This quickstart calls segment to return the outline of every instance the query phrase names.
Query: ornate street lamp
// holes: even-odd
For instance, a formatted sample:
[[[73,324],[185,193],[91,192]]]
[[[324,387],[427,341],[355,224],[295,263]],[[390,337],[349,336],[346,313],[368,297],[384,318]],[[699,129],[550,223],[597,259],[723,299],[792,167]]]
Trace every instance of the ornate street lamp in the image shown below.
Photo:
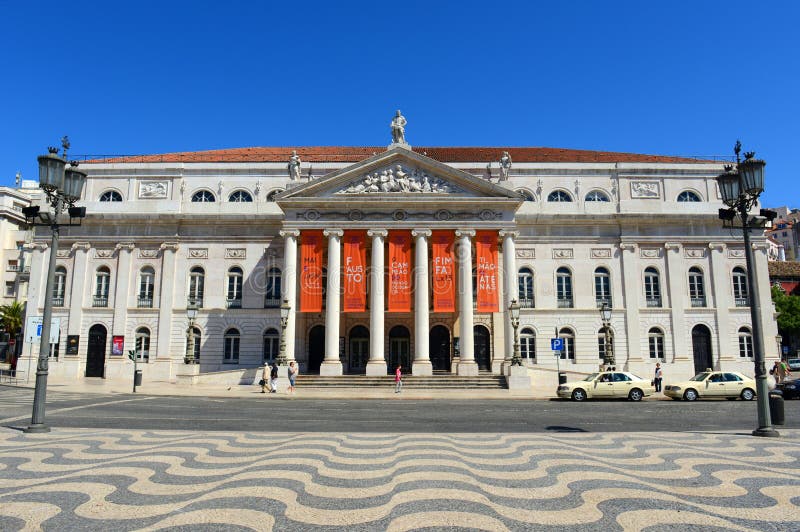
[[[289,304],[288,299],[284,299],[280,307],[281,333],[279,349],[279,353],[276,361],[279,366],[283,366],[287,365],[286,352],[286,343],[285,334],[291,308]]]
[[[51,231],[50,253],[47,274],[40,345],[37,366],[33,407],[31,423],[24,431],[30,433],[40,433],[49,432],[50,428],[45,424],[45,409],[47,380],[49,372],[50,333],[53,303],[52,299],[59,239],[60,226],[79,226],[81,218],[85,217],[85,207],[74,207],[74,203],[80,198],[86,179],[87,173],[77,169],[78,161],[67,162],[67,151],[70,146],[68,137],[64,136],[62,140],[63,155],[59,157],[57,147],[48,147],[48,154],[38,157],[39,168],[40,188],[45,192],[47,203],[44,207],[34,206],[23,208],[23,214],[29,227],[49,227]],[[69,213],[69,223],[60,224],[58,220],[60,215],[65,209]],[[78,219],[78,223],[73,223],[73,219]]]
[[[195,357],[194,340],[194,323],[196,319],[198,311],[196,307],[192,302],[187,307],[188,328],[187,329],[187,345],[184,360],[185,364],[196,364],[200,361]]]
[[[761,209],[758,216],[751,216],[750,211],[757,205],[760,195],[764,189],[764,175],[765,161],[754,158],[755,152],[745,152],[743,162],[740,158],[741,143],[737,141],[734,150],[737,161],[736,166],[725,166],[725,172],[717,177],[723,203],[730,208],[719,210],[719,216],[726,228],[742,228],[743,234],[747,271],[748,295],[753,333],[755,374],[756,382],[758,428],[751,433],[755,436],[776,437],[780,434],[773,429],[768,404],[768,388],[764,354],[759,289],[755,276],[755,259],[750,239],[750,228],[763,228],[766,222],[774,219],[777,214],[772,211]]]
[[[514,333],[514,341],[512,358],[511,362],[511,366],[522,366],[522,361],[520,355],[520,348],[518,331],[520,316],[520,306],[516,299],[513,298],[509,306],[509,314]]]
[[[612,313],[612,308],[604,301],[600,309],[600,314],[604,330],[604,350],[603,363],[607,368],[616,366],[613,348],[613,333],[610,324]]]

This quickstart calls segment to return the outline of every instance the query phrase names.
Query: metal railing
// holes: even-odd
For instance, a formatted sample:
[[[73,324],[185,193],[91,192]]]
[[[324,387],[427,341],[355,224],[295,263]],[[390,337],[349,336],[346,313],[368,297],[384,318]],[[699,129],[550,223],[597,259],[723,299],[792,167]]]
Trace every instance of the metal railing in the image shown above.
[[[532,299],[520,299],[519,304],[521,308],[535,308],[535,300],[531,298]]]
[[[272,296],[266,296],[264,300],[264,308],[279,308],[281,304],[281,302],[280,298],[270,297]]]
[[[659,295],[659,297],[650,297],[646,298],[646,306],[649,308],[653,308],[662,307],[662,299]]]
[[[691,307],[695,308],[698,307],[706,307],[706,298],[704,297],[695,297],[691,298]]]
[[[61,297],[53,297],[52,300],[52,306],[55,307],[63,307],[65,303],[65,299],[62,295]]]
[[[228,299],[226,300],[227,308],[230,308],[228,309],[242,308],[242,300],[240,299]]]
[[[152,308],[153,306],[153,298],[151,297],[145,297],[139,296],[137,299],[137,304],[138,308]]]
[[[573,302],[572,298],[558,298],[557,301],[557,307],[560,308],[572,308],[573,306]]]
[[[189,307],[202,308],[203,306],[203,297],[201,296],[199,297],[191,297],[187,298],[187,306]]]
[[[748,307],[749,305],[749,301],[747,297],[743,297],[743,298],[739,297],[735,298],[735,306],[738,307]]]
[[[94,296],[93,299],[93,307],[107,307],[108,305],[108,296]]]
[[[612,301],[613,300],[609,297],[599,297],[601,298],[596,298],[596,304],[597,308],[601,308],[604,306],[602,305],[606,305],[610,308],[613,308]]]

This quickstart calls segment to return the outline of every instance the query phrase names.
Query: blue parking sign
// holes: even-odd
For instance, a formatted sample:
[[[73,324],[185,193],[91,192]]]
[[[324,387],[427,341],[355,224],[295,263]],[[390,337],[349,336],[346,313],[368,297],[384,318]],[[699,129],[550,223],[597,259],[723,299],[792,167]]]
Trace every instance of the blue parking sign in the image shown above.
[[[39,337],[41,337],[43,324],[38,324],[37,327],[37,332],[36,336]]]
[[[551,350],[556,351],[562,351],[564,348],[564,342],[562,338],[552,338],[551,341]]]

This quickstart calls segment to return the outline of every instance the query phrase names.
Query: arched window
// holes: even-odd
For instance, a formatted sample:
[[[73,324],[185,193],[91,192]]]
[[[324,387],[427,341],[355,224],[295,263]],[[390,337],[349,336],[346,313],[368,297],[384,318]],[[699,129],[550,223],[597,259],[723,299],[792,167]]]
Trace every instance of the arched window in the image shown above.
[[[689,294],[692,307],[706,307],[706,301],[704,289],[704,278],[702,270],[696,266],[689,269]]]
[[[153,268],[149,266],[145,266],[140,270],[139,279],[138,302],[138,308],[152,308],[153,304],[154,286],[155,272]]]
[[[145,327],[141,327],[136,330],[135,337],[135,354],[137,361],[144,362],[149,362],[150,333],[149,329]]]
[[[741,327],[738,331],[739,353],[740,357],[745,358],[753,358],[754,355],[752,334],[750,330],[746,327]]]
[[[526,202],[535,202],[535,196],[529,191],[525,189],[517,189],[516,192],[522,196]]]
[[[228,308],[241,308],[242,302],[243,270],[239,267],[233,267],[229,269],[227,279],[227,294],[226,299]]]
[[[58,266],[55,271],[54,278],[54,283],[52,295],[52,305],[55,307],[63,307],[65,303],[65,294],[67,270],[64,266]]]
[[[662,330],[656,327],[649,329],[648,336],[649,354],[651,359],[663,360],[665,359],[664,344],[664,334]]]
[[[275,201],[275,197],[282,192],[284,191],[280,189],[276,189],[269,192],[266,197],[266,201],[269,202],[273,202]]]
[[[229,195],[229,202],[253,202],[252,197],[250,193],[246,191],[242,190],[238,190]]]
[[[96,275],[95,288],[93,300],[93,307],[107,307],[110,287],[110,271],[108,267],[102,266],[96,270]]]
[[[536,358],[535,337],[535,332],[530,328],[523,328],[520,333],[520,353],[522,358],[534,360]]]
[[[644,282],[646,302],[647,307],[662,307],[662,302],[660,290],[660,276],[658,270],[653,267],[647,267],[644,272]]]
[[[694,192],[686,190],[680,193],[677,198],[677,202],[700,202],[701,198]]]
[[[597,190],[591,190],[585,197],[585,202],[609,202],[610,200],[608,196],[604,192]]]
[[[557,269],[556,276],[556,288],[557,304],[558,308],[573,308],[571,273],[569,269],[565,267],[561,267]]]
[[[224,339],[224,353],[223,362],[228,363],[238,363],[239,359],[240,338],[240,334],[238,330],[234,328],[230,328],[225,332]]]
[[[190,270],[189,281],[189,289],[187,305],[199,308],[203,307],[204,283],[204,271],[202,267],[197,266]]]
[[[279,350],[279,334],[277,330],[273,328],[270,328],[265,331],[263,335],[263,362],[272,362],[277,358]]]
[[[561,190],[557,190],[552,192],[548,195],[547,202],[573,202],[572,198],[568,192]]]
[[[119,192],[113,190],[109,190],[102,193],[98,201],[105,202],[122,202],[122,197]]]
[[[604,267],[597,267],[594,273],[594,280],[596,304],[599,309],[605,303],[608,307],[612,307],[612,299],[610,285],[610,275],[608,270]]]
[[[533,281],[534,279],[532,269],[523,266],[518,273],[518,293],[519,303],[522,308],[532,308],[535,306]]]
[[[564,349],[561,353],[560,358],[563,359],[575,360],[575,337],[574,333],[571,329],[567,328],[562,328],[558,334],[559,338],[562,338],[564,342]]]
[[[740,307],[744,307],[749,306],[747,276],[745,270],[741,267],[735,267],[732,274],[733,290],[735,306]]]
[[[205,190],[201,190],[194,193],[191,199],[192,202],[215,202],[215,197],[213,193],[209,191]]]
[[[267,271],[266,281],[264,307],[267,308],[279,308],[281,304],[281,269],[276,267],[272,267]]]

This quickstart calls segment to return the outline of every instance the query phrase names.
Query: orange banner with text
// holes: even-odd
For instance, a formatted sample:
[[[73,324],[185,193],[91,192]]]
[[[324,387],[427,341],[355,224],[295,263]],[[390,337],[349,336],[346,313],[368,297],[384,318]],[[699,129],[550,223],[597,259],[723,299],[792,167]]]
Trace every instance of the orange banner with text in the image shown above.
[[[432,272],[433,312],[455,312],[455,276],[454,233],[450,231],[433,231],[431,236],[432,248]]]
[[[493,231],[476,231],[476,278],[477,283],[476,312],[499,312],[498,293],[498,254],[497,233]]]
[[[302,231],[301,244],[300,298],[300,312],[321,312],[323,303],[323,277],[322,273],[324,237],[322,231]]]
[[[411,312],[411,234],[407,231],[390,231],[388,236],[389,242],[389,285],[388,312]]]
[[[343,288],[344,292],[343,303],[343,312],[366,312],[366,278],[367,274],[366,251],[366,233],[362,231],[345,231],[343,238],[343,255],[344,259],[343,272]]]

